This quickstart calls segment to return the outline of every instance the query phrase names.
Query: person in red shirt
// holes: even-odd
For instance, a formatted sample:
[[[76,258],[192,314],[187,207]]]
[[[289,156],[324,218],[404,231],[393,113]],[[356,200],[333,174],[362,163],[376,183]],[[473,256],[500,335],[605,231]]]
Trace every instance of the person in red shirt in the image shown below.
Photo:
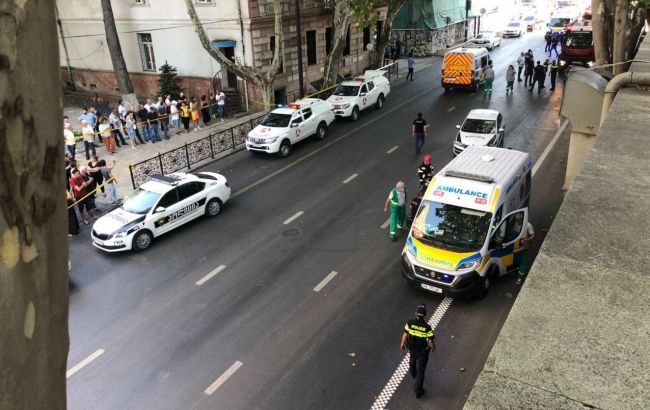
[[[75,199],[78,201],[79,212],[85,225],[88,225],[89,223],[84,214],[84,210],[95,219],[97,219],[96,210],[94,206],[94,201],[88,201],[88,198],[84,198],[88,194],[86,189],[93,181],[91,176],[87,182],[82,177],[78,169],[73,169],[69,183]]]

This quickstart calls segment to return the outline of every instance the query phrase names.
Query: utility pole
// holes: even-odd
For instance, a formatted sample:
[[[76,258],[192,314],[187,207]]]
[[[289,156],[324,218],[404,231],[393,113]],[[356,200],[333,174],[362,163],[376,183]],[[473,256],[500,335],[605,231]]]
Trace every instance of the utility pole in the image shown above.
[[[296,31],[298,60],[299,72],[298,71],[299,79],[299,92],[300,98],[304,97],[303,72],[302,49],[301,35],[300,12],[300,5],[299,7],[300,0],[296,0]]]
[[[466,0],[466,10],[465,29],[465,42],[469,41],[468,40],[468,32],[469,16],[469,12],[471,8],[471,0]]]

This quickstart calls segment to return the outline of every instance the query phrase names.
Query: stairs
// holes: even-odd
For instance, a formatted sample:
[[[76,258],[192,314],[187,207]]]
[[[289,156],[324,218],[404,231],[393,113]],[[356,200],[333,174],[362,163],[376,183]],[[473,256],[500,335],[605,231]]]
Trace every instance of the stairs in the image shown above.
[[[242,111],[242,104],[239,91],[233,88],[226,88],[222,90],[226,97],[226,112],[228,116],[234,115]]]

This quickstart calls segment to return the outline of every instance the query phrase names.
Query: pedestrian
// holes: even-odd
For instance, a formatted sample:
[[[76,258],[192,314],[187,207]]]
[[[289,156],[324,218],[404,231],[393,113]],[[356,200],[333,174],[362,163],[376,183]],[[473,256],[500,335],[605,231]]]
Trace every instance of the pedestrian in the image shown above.
[[[550,76],[551,87],[548,91],[553,91],[555,90],[556,78],[558,73],[559,67],[556,61],[557,60],[553,60],[550,66],[549,76]]]
[[[64,163],[65,165],[66,185],[66,189],[68,190],[70,189],[69,182],[70,176],[71,178],[72,164],[74,163],[76,168],[76,162],[73,158],[71,154],[67,151],[65,154],[65,159]]]
[[[510,93],[512,95],[515,78],[517,73],[512,65],[509,65],[508,69],[506,73],[506,94]]]
[[[412,127],[412,134],[415,139],[415,151],[416,155],[420,153],[425,141],[425,136],[428,132],[428,126],[426,120],[423,119],[421,112],[418,112],[417,117],[413,122]]]
[[[204,127],[208,125],[211,119],[209,109],[209,104],[207,99],[207,95],[203,94],[201,97],[200,103],[202,120],[204,124]]]
[[[106,161],[102,159],[98,164],[102,177],[105,182],[105,186],[108,192],[108,200],[111,205],[117,204],[118,200],[116,189],[116,179],[112,173],[112,170],[116,164],[114,160],[112,166],[107,165]]]
[[[80,174],[82,178],[87,184],[86,192],[87,196],[84,200],[85,206],[90,216],[91,212],[93,219],[97,220],[97,214],[95,202],[95,194],[97,187],[97,183],[94,179],[90,174],[90,169],[87,165],[80,168]]]
[[[406,77],[407,82],[408,81],[410,76],[410,81],[413,81],[413,77],[415,64],[415,58],[413,54],[413,50],[410,51],[407,62],[408,69],[408,73]]]
[[[136,142],[136,130],[137,132],[136,120],[134,119],[134,115],[132,111],[129,111],[126,116],[125,119],[127,134],[130,141],[132,149],[137,149],[138,145]],[[142,140],[141,141],[142,144]]]
[[[394,59],[397,60],[400,58],[402,44],[400,39],[398,38],[395,43],[395,55]]]
[[[170,139],[168,135],[169,133],[169,127],[170,117],[167,111],[167,106],[165,102],[162,102],[158,109],[158,116],[160,125],[160,129],[162,132],[164,139],[168,140]]]
[[[521,75],[523,70],[525,66],[525,61],[524,52],[521,52],[521,54],[518,58],[517,60],[518,70],[517,74],[518,82],[522,82]]]
[[[551,30],[550,29],[545,33],[544,37],[546,44],[545,48],[545,52],[549,52],[551,50],[552,36]]]
[[[418,172],[417,170],[418,177],[420,184],[421,189],[425,189],[427,188],[435,173],[434,168],[431,163],[432,159],[431,155],[427,155],[424,156],[422,164],[418,168]]]
[[[117,147],[120,147],[127,144],[124,137],[124,131],[122,125],[122,121],[120,117],[117,113],[116,110],[112,110],[108,118],[111,128]]]
[[[387,44],[384,50],[384,59],[386,60],[390,60],[392,56],[392,48],[390,44]],[[389,62],[385,61],[384,64],[388,63]]]
[[[84,106],[82,114],[81,114],[78,119],[79,123],[83,126],[82,121],[86,121],[87,125],[94,129],[97,118],[96,114],[88,108]]]
[[[390,192],[384,207],[384,212],[387,213],[390,205],[390,226],[389,237],[391,241],[396,241],[397,230],[402,230],[405,221],[406,213],[407,190],[406,190],[404,182],[398,181],[395,187]]]
[[[551,47],[549,51],[549,59],[552,55],[553,51],[555,52],[556,56],[557,59],[559,56],[557,49],[559,42],[559,34],[556,34],[552,36],[551,45]]]
[[[90,106],[92,107],[89,107],[89,114],[93,116],[94,117],[94,121],[92,125],[93,128],[96,136],[99,141],[99,143],[103,143],[103,139],[101,134],[99,133],[98,122],[99,116],[95,108],[95,107]]]
[[[185,93],[181,91],[178,99],[179,103],[184,102],[187,104],[188,103],[187,98],[184,94]]]
[[[144,106],[143,106],[146,111],[149,112],[151,111],[152,101],[150,98],[147,98]]]
[[[76,168],[72,170],[70,179],[69,184],[75,200],[79,209],[79,212],[84,224],[87,225],[89,224],[85,217],[84,208],[90,217],[91,213],[91,208],[86,207],[87,192],[87,188],[90,183],[83,178],[80,173],[80,170]],[[94,210],[94,203],[93,208]]]
[[[98,126],[99,134],[103,137],[106,147],[107,152],[112,156],[115,152],[115,140],[107,117],[101,116],[98,121]]]
[[[426,305],[422,302],[416,309],[415,318],[407,321],[404,328],[404,332],[401,339],[401,350],[409,349],[409,371],[411,375],[415,380],[414,390],[416,398],[420,398],[426,391],[423,387],[425,372],[429,357],[429,352],[435,352],[436,348],[433,331],[430,325],[424,319],[427,313]]]
[[[181,105],[181,119],[186,133],[189,133],[190,123],[190,118],[191,114],[190,109],[186,102],[182,100]]]
[[[66,190],[67,207],[68,215],[68,237],[72,238],[77,236],[80,231],[80,227],[76,213],[74,202],[75,204],[74,198],[72,194],[69,190]]]
[[[545,76],[545,71],[543,66],[540,61],[537,61],[537,64],[534,69],[533,81],[532,82],[529,89],[529,92],[532,92],[536,82],[538,86],[538,93],[541,93]]]
[[[152,143],[161,141],[159,131],[160,124],[158,111],[156,107],[152,105],[149,114],[148,112],[148,117],[150,129]]]
[[[103,197],[106,197],[105,188],[103,184],[104,180],[103,176],[101,172],[100,165],[99,166],[100,161],[96,155],[93,155],[88,163],[87,167],[83,167],[83,170],[87,171],[88,175],[93,178],[94,184],[93,189],[98,185],[102,193]],[[82,172],[82,176],[85,174]]]
[[[120,99],[118,102],[118,110],[117,108],[119,118],[124,122],[127,114],[128,114],[129,110],[130,109],[127,109],[123,101],[123,100]]]
[[[72,159],[75,159],[76,149],[76,137],[73,132],[71,123],[65,124],[63,133],[67,151],[71,155]]]
[[[484,96],[490,97],[492,96],[493,82],[495,77],[495,73],[494,73],[492,61],[489,61],[488,66],[483,73],[484,85]]]
[[[199,111],[199,107],[198,102],[197,102],[195,97],[192,97],[190,101],[189,107],[190,109],[192,122],[193,124],[193,131],[197,131],[201,129],[199,126],[199,117],[200,119]]]
[[[180,119],[178,106],[178,102],[174,100],[171,102],[170,109],[171,127],[180,130]]]
[[[217,107],[219,112],[220,117],[220,121],[223,122],[225,121],[226,99],[226,95],[221,90],[217,90],[215,95],[215,99],[217,103]]]
[[[151,139],[151,134],[149,120],[148,116],[149,112],[141,103],[139,109],[137,113],[137,117],[141,125],[144,142],[149,142]]]
[[[93,128],[89,124],[86,120],[82,120],[81,124],[82,128],[82,133],[84,144],[85,151],[86,155],[86,159],[89,160],[90,158],[90,153],[94,154],[96,153],[95,140],[95,132]]]
[[[525,64],[524,75],[524,85],[527,87],[531,85],[532,85],[532,81],[534,72],[534,68],[535,66],[533,61],[531,60],[527,60]]]

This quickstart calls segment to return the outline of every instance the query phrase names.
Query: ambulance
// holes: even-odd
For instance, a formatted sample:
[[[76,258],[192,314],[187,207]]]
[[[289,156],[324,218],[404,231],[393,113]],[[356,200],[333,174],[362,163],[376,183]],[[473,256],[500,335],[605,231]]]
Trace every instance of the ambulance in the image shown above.
[[[450,297],[472,296],[482,298],[487,294],[491,283],[494,279],[517,269],[523,249],[522,239],[526,233],[532,178],[532,162],[528,153],[495,147],[470,146],[435,175],[430,183],[417,212],[401,255],[401,270],[404,280],[409,284],[431,292]]]
[[[487,68],[490,60],[489,54],[487,49],[482,46],[477,48],[461,48],[449,51],[444,56],[441,74],[441,86],[447,91],[452,88],[465,88],[470,89],[475,92],[482,81],[482,75]]]

